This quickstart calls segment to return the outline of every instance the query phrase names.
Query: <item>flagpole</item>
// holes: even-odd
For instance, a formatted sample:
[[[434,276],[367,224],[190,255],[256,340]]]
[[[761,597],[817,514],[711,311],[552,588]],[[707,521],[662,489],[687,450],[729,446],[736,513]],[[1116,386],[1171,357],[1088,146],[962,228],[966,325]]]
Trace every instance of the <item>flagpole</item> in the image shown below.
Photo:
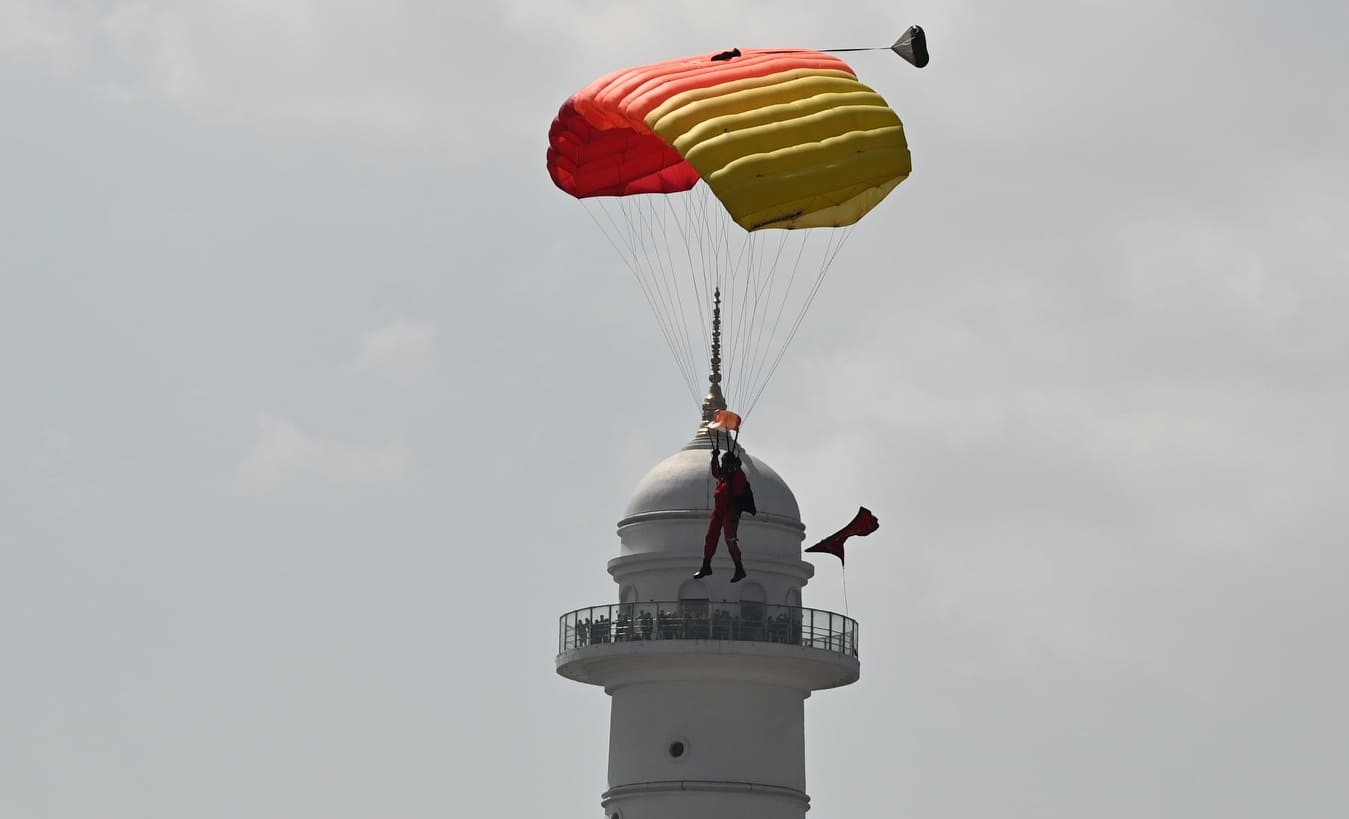
[[[845,615],[850,616],[846,580],[846,566],[841,568],[842,585],[845,608]]]

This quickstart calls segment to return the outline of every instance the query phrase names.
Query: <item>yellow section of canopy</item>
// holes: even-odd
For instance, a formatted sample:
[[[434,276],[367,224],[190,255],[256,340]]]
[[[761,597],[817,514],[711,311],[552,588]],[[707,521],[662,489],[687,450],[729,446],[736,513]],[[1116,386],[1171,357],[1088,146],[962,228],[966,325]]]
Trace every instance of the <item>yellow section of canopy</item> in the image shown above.
[[[900,118],[877,93],[845,72],[826,69],[798,69],[693,89],[672,96],[649,113],[644,123],[686,158],[733,217],[744,229],[846,226],[859,220],[912,172],[911,159]]]

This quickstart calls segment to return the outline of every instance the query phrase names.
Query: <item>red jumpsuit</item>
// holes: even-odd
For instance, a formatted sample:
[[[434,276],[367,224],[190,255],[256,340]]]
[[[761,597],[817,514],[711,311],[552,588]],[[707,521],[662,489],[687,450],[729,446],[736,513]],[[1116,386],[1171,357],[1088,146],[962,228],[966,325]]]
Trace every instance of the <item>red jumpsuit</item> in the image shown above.
[[[723,531],[731,557],[739,563],[741,556],[737,534],[741,511],[740,500],[748,490],[749,484],[744,472],[738,467],[725,471],[715,459],[711,462],[711,472],[718,480],[714,495],[714,506],[705,541],[704,560],[710,560],[716,552],[720,536]]]

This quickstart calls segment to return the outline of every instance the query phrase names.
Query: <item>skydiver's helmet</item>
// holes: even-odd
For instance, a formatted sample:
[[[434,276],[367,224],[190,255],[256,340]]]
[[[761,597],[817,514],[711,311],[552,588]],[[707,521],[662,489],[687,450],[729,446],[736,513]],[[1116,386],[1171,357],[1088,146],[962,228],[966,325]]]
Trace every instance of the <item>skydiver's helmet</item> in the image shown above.
[[[722,462],[721,464],[724,469],[733,469],[737,468],[742,464],[739,458],[735,453],[728,451],[722,455]]]

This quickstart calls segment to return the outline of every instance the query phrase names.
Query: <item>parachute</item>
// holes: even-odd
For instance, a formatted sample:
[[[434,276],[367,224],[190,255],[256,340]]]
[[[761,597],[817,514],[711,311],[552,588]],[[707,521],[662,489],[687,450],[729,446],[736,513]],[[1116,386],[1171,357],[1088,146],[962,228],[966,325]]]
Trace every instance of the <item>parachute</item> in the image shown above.
[[[827,52],[796,49],[736,49],[625,69],[600,77],[564,102],[550,130],[546,166],[556,186],[581,201],[637,279],[697,404],[699,376],[711,342],[706,315],[716,293],[725,293],[728,337],[724,389],[750,411],[771,378],[831,265],[855,225],[911,173],[911,158],[900,116],[842,60]]]

